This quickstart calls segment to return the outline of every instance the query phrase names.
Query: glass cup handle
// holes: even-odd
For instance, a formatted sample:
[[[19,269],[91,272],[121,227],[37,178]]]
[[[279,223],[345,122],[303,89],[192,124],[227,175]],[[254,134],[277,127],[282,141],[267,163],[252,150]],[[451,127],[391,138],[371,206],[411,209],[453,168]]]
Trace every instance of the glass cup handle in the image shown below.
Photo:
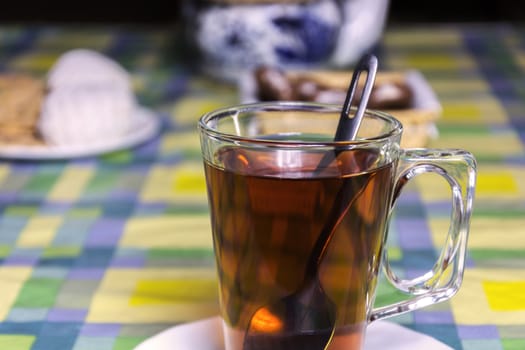
[[[451,220],[445,244],[437,261],[429,271],[423,275],[409,280],[399,278],[390,266],[386,248],[383,254],[383,269],[388,280],[398,289],[409,294],[412,298],[392,304],[373,309],[370,318],[370,322],[417,309],[449,299],[458,291],[462,281],[465,262],[466,249],[473,201],[476,177],[476,162],[472,154],[461,150],[412,149],[410,150],[403,150],[399,161],[398,172],[394,189],[391,212],[403,188],[411,179],[420,174],[427,173],[435,173],[440,175],[449,183],[452,193],[452,203]]]

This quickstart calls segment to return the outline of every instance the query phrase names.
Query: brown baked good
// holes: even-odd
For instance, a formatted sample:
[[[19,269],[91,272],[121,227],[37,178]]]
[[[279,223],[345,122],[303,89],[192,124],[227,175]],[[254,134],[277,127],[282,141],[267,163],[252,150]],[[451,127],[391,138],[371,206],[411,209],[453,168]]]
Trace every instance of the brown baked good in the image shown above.
[[[44,96],[45,86],[43,82],[27,75],[19,74],[6,74],[0,76],[0,144],[38,144],[42,142],[36,130],[38,118],[39,118],[42,100]]]
[[[282,70],[276,68],[272,68],[264,66],[261,66],[254,71],[254,75],[258,86],[259,98],[266,101],[273,100],[290,100],[294,98],[293,93],[293,88],[291,82]]]
[[[260,67],[254,72],[258,87],[258,98],[263,101],[278,100],[292,100],[340,104],[344,102],[351,76],[344,72],[290,72],[286,74],[278,69],[269,67]],[[404,109],[411,108],[413,94],[410,88],[403,79],[391,75],[391,79],[376,79],[368,104],[368,108],[381,110]],[[359,86],[353,102],[357,106],[363,90]]]
[[[36,131],[28,129],[20,130],[16,130],[4,131],[0,132],[0,145],[23,145],[27,146],[32,145],[44,145],[44,142],[40,135]]]
[[[261,67],[255,75],[257,99],[267,101],[288,100],[343,104],[353,72],[343,71],[326,71],[318,70],[282,72],[270,67]],[[366,108],[384,111],[394,116],[403,124],[404,130],[401,145],[406,148],[426,146],[430,138],[434,137],[436,133],[434,123],[439,116],[439,112],[434,109],[426,109],[414,106],[414,92],[405,75],[401,72],[378,72],[376,78],[373,90]],[[276,89],[275,82],[270,78],[277,73],[280,89]],[[361,92],[359,85],[354,103],[358,103]],[[264,76],[264,84],[260,82]],[[287,89],[282,89],[283,85]]]

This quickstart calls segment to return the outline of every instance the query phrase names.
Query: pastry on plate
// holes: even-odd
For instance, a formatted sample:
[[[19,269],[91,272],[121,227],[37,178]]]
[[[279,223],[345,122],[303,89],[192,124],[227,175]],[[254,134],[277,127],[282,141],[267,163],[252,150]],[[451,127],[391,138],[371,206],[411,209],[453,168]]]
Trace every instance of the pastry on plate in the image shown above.
[[[67,52],[60,56],[47,75],[47,86],[49,91],[43,102],[38,128],[47,144],[58,146],[88,145],[95,143],[104,143],[108,141],[124,137],[130,130],[132,113],[136,107],[136,103],[130,76],[117,62],[102,54],[91,50],[81,49],[75,49]]]
[[[79,85],[66,88],[51,90],[44,100],[39,125],[39,130],[48,144],[53,145],[67,145],[72,146],[104,143],[124,136],[129,130],[131,123],[131,119],[135,104],[133,96],[124,90],[105,85]]]
[[[430,139],[437,137],[437,131],[435,124],[441,113],[441,107],[434,93],[422,75],[416,71],[406,72],[378,72],[367,108],[384,111],[392,115],[402,122],[404,129],[404,134],[402,140],[402,147],[425,147]],[[240,85],[242,102],[287,100],[337,104],[343,104],[353,72],[343,71],[304,70],[295,70],[285,71],[271,67],[261,66],[253,71],[252,76],[242,80]],[[353,105],[358,103],[362,92],[359,84]]]
[[[72,86],[97,84],[98,85],[113,85],[124,90],[132,90],[130,75],[122,66],[112,59],[96,51],[85,49],[75,49],[66,52],[61,55],[50,69],[47,75],[46,83],[49,89],[55,89],[64,88]]]

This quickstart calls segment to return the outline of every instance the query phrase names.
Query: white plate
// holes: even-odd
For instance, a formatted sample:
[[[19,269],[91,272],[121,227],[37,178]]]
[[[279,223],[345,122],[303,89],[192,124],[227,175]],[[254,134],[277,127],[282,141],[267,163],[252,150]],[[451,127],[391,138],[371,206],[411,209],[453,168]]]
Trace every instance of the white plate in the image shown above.
[[[101,141],[102,142],[83,145],[61,146],[46,145],[38,146],[10,145],[0,147],[0,158],[9,159],[40,160],[69,159],[97,155],[128,148],[141,144],[156,135],[159,131],[161,123],[159,117],[152,111],[143,107],[138,107],[134,112],[131,118],[131,123],[128,133],[121,138]]]
[[[221,322],[218,317],[211,318],[191,323],[184,324],[170,328],[146,340],[137,346],[135,350],[224,350]],[[418,350],[422,349],[429,350],[451,350],[451,348],[427,335],[416,332],[394,323],[383,321],[376,321],[367,328],[366,342],[364,348],[366,350]]]

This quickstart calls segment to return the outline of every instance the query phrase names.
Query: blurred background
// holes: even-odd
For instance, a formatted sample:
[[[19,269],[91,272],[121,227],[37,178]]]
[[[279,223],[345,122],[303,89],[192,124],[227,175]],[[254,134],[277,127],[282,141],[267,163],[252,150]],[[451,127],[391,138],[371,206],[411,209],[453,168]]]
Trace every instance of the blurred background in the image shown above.
[[[180,1],[169,2],[157,0],[150,0],[139,6],[130,2],[108,1],[95,0],[82,2],[60,2],[46,1],[30,3],[22,2],[12,2],[0,12],[0,21],[4,23],[29,22],[33,23],[44,22],[120,23],[154,25],[172,25],[180,22],[181,16]],[[512,0],[485,1],[467,0],[447,0],[431,1],[409,0],[391,0],[388,23],[405,22],[454,22],[505,21],[520,22],[525,21],[525,2]]]

